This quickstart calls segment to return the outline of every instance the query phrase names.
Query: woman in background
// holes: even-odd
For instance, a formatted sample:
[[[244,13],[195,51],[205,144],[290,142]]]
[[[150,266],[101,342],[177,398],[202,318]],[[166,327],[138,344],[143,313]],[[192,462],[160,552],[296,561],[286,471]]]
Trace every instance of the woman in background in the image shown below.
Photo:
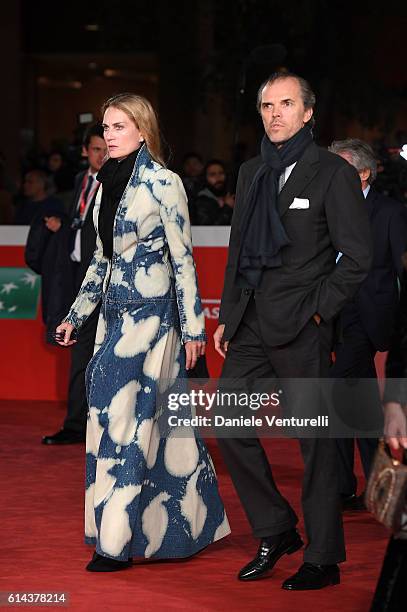
[[[386,384],[384,394],[384,408],[386,440],[392,449],[398,452],[402,451],[407,458],[407,254],[403,254],[404,272],[395,336],[386,363]],[[407,575],[407,498],[400,531],[390,537],[370,612],[398,612],[407,609],[406,585]]]
[[[204,320],[197,285],[186,196],[180,178],[165,167],[162,159],[157,119],[151,104],[144,97],[122,93],[108,100],[103,107],[104,134],[110,157],[96,177],[101,183],[94,209],[97,244],[95,253],[76,300],[57,332],[65,335],[62,344],[70,345],[73,329],[77,331],[101,299],[102,305],[96,338],[95,353],[87,369],[86,380],[89,409],[87,432],[87,474],[85,507],[85,542],[96,547],[96,552],[87,567],[88,571],[116,571],[130,566],[132,556],[163,558],[188,557],[230,532],[211,459],[202,440],[186,427],[181,438],[175,430],[166,438],[160,438],[156,410],[156,391],[166,379],[183,377],[205,350]]]

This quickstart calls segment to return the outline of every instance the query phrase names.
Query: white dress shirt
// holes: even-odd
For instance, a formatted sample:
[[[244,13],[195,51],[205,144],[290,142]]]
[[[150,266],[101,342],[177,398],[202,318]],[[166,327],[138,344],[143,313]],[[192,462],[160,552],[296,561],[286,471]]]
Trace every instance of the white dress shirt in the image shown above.
[[[95,174],[89,171],[86,175],[86,186],[89,176],[92,176],[93,180],[93,183],[88,195],[85,209],[83,217],[83,221],[85,220],[91,202],[100,183],[96,180],[97,172]],[[79,263],[81,260],[81,229],[78,229],[76,233],[74,248],[70,256],[71,260]],[[82,188],[81,190],[76,209],[78,212],[82,195]]]
[[[294,162],[293,164],[285,168],[285,181],[286,183],[288,179],[297,162]]]

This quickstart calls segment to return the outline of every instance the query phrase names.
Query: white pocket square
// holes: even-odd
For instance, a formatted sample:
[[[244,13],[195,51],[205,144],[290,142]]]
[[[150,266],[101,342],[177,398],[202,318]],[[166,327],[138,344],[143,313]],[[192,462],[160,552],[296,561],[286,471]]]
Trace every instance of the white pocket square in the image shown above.
[[[294,199],[290,206],[288,207],[291,209],[308,209],[309,207],[309,199],[295,198]]]

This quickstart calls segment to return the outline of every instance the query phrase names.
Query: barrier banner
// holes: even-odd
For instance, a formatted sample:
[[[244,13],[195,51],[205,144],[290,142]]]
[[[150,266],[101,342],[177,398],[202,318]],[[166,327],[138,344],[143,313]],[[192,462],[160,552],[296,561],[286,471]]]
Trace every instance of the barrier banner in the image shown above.
[[[0,319],[28,319],[35,320],[37,316],[40,293],[40,277],[26,268],[12,267],[0,267]]]

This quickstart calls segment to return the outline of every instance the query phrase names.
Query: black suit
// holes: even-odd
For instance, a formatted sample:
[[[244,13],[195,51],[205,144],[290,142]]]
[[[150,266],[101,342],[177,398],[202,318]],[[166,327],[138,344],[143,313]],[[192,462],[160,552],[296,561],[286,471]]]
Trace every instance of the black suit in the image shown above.
[[[336,349],[336,359],[333,369],[333,376],[340,378],[377,378],[374,360],[376,352],[388,350],[394,331],[395,321],[399,300],[398,278],[402,278],[403,267],[401,258],[407,246],[407,212],[402,204],[385,196],[370,188],[365,203],[368,212],[373,240],[373,259],[371,269],[352,302],[345,306],[341,314],[342,342]],[[355,395],[348,409],[357,413],[355,423],[369,421],[374,425],[381,417],[381,405],[378,387],[375,383],[364,389],[363,396]],[[338,439],[338,447],[340,454],[340,487],[342,495],[349,496],[356,493],[357,483],[353,470],[354,458],[354,439]],[[378,441],[373,438],[357,438],[365,475],[368,476]],[[360,413],[366,408],[366,416]],[[352,422],[352,414],[347,421]]]
[[[88,411],[85,386],[85,371],[93,353],[99,311],[97,307],[81,328],[77,343],[72,346],[67,413],[64,423],[64,428],[73,431],[84,433],[86,428],[87,409]],[[79,263],[71,262],[75,289],[75,293],[77,293],[85,275],[94,253],[96,242],[96,234],[93,222],[93,212],[95,197],[93,197],[86,214],[81,231],[80,239],[81,259]],[[76,176],[74,195],[70,212],[71,221],[76,216],[84,178],[86,171]]]
[[[334,319],[344,305],[355,293],[367,274],[370,264],[370,231],[358,174],[347,162],[311,143],[295,166],[278,199],[278,207],[283,225],[292,243],[282,249],[282,266],[264,271],[259,290],[240,290],[234,282],[241,241],[239,222],[251,182],[262,161],[258,157],[242,165],[239,175],[225,282],[220,313],[220,322],[225,324],[225,337],[230,340],[221,379],[250,379],[278,377],[291,407],[299,400],[287,379],[327,376],[329,371]],[[335,441],[326,439],[300,439],[305,467],[303,485],[303,512],[309,542],[304,557],[306,561],[319,564],[332,564],[344,560],[345,556],[338,489]],[[274,483],[270,466],[259,440],[254,433],[252,438],[219,440],[221,450],[256,537],[276,535],[295,526],[297,517]],[[289,208],[295,198],[300,198],[307,208],[299,209]],[[317,312],[322,318],[319,327],[312,317]],[[338,250],[344,253],[339,265],[335,265]]]
[[[261,330],[264,338],[271,346],[281,345],[292,340],[317,311],[325,321],[331,321],[357,290],[365,277],[370,265],[370,234],[363,196],[356,172],[346,161],[312,143],[295,166],[279,197],[278,206],[284,227],[292,243],[282,250],[282,267],[267,270],[264,274],[260,288],[255,292]],[[241,291],[234,283],[240,243],[239,220],[251,182],[262,161],[258,157],[243,164],[239,174],[223,295],[219,320],[226,324],[225,338],[230,339],[237,329],[250,297],[250,290]],[[310,207],[304,210],[289,209],[295,197],[309,199]],[[338,250],[344,253],[338,265],[334,265]]]

